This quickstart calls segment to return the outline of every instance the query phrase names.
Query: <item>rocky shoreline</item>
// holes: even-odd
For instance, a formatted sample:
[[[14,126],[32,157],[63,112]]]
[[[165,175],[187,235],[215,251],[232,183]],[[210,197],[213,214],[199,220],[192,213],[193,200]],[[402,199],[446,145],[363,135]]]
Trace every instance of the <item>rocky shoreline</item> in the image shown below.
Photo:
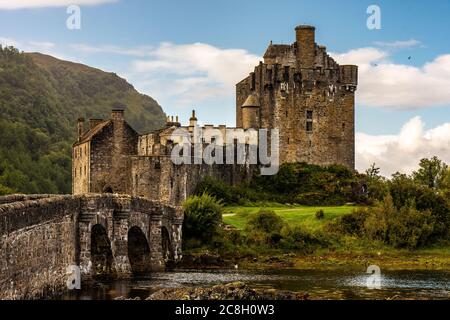
[[[199,287],[171,288],[161,289],[149,296],[146,300],[156,300],[160,301],[171,300],[247,300],[253,301],[262,300],[308,300],[308,294],[279,290],[272,288],[251,288],[248,284],[241,282],[232,282],[234,283],[222,284],[209,287]],[[121,297],[115,300],[125,300],[125,298]]]

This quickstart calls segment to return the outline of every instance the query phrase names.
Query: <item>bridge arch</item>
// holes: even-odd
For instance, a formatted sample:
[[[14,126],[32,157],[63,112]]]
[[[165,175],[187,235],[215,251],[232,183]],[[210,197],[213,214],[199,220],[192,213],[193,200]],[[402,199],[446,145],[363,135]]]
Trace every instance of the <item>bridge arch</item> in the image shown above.
[[[92,268],[91,272],[94,278],[109,278],[115,276],[115,271],[113,265],[114,262],[112,249],[111,247],[111,243],[108,236],[106,228],[101,224],[94,224],[91,229],[91,237],[90,248]]]
[[[132,273],[135,275],[143,275],[151,271],[151,256],[150,247],[146,237],[144,233],[140,227],[134,226],[129,229],[128,234],[128,239],[127,243],[128,251],[128,257],[130,264]]]

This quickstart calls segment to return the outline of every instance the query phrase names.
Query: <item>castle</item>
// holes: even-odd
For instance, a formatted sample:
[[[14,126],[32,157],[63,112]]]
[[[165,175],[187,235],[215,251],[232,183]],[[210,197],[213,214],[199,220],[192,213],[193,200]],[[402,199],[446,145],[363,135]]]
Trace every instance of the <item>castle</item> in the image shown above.
[[[270,44],[264,55],[264,59],[249,76],[236,85],[236,128],[207,125],[199,128],[194,110],[187,126],[181,126],[177,118],[168,117],[165,127],[149,134],[139,135],[124,119],[124,110],[114,109],[110,120],[89,119],[89,130],[84,130],[84,119],[80,118],[78,122],[78,140],[73,146],[73,194],[96,193],[123,193],[175,204],[179,204],[194,192],[197,183],[205,177],[210,176],[230,184],[236,184],[251,178],[259,169],[259,163],[252,163],[247,156],[241,163],[224,164],[220,163],[210,164],[193,162],[189,164],[175,164],[171,158],[172,149],[180,142],[174,135],[178,129],[183,129],[192,137],[196,129],[201,132],[216,131],[224,136],[254,129],[279,129],[279,163],[306,162],[322,165],[340,164],[354,170],[355,130],[354,122],[355,102],[355,93],[357,85],[357,66],[351,65],[339,66],[326,52],[326,48],[315,43],[315,28],[311,26],[297,26],[296,31],[296,42],[291,45]],[[247,151],[257,141],[234,141],[235,146],[241,142]],[[205,135],[202,142],[206,145],[217,142],[214,137]],[[220,145],[225,147],[226,141],[221,141]],[[194,159],[196,154],[189,154]]]

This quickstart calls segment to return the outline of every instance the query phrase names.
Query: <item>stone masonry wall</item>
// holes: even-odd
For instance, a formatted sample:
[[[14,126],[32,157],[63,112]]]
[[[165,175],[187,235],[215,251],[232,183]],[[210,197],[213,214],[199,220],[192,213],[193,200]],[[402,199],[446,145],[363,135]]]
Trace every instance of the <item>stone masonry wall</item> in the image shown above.
[[[76,236],[75,229],[76,214],[79,210],[80,199],[66,196],[33,201],[18,202],[0,205],[0,299],[26,299],[43,297],[49,294],[56,294],[64,290],[66,278],[66,268],[76,262]]]
[[[21,200],[25,196],[0,197],[0,203],[11,202],[0,205],[0,299],[32,299],[53,296],[66,291],[67,267],[74,265],[81,266],[82,279],[90,277],[90,269],[91,231],[94,225],[100,224],[106,229],[114,259],[113,266],[118,276],[130,276],[130,263],[128,259],[128,231],[133,227],[137,227],[145,234],[149,246],[152,270],[160,270],[164,268],[161,233],[162,226],[171,231],[171,255],[181,259],[181,227],[183,216],[181,209],[145,199],[123,195],[121,196],[108,194],[100,195],[91,194],[80,196],[58,196],[48,197],[48,195],[28,196],[39,200],[9,202],[15,199]]]
[[[235,185],[247,180],[251,177],[256,168],[254,165],[224,165],[195,164],[175,165],[168,156],[141,156],[132,158],[131,169],[131,175],[133,180],[131,194],[134,196],[139,196],[169,204],[176,205],[181,205],[184,200],[193,194],[198,183],[202,181],[205,177],[211,177],[231,185]]]

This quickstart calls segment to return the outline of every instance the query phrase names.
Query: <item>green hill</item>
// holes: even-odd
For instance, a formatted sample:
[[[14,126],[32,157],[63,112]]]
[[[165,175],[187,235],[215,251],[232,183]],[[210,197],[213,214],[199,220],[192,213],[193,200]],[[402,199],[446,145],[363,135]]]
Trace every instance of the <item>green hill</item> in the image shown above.
[[[76,119],[81,116],[87,118],[108,118],[113,105],[121,104],[126,106],[126,120],[139,132],[148,131],[161,127],[164,123],[165,115],[162,109],[155,100],[148,96],[139,93],[127,82],[113,73],[109,73],[80,64],[60,60],[50,56],[37,53],[22,53],[13,48],[4,48],[0,47],[0,194],[15,193],[71,193],[71,145],[75,139],[76,131]]]

